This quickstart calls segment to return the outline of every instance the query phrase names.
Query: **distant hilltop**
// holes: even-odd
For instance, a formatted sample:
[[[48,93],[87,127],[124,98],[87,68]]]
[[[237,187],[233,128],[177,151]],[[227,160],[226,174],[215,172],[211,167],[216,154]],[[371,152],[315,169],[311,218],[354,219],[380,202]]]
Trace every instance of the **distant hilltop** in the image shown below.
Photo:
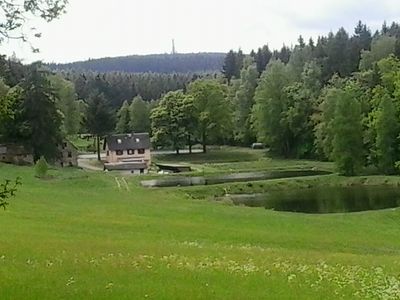
[[[163,73],[212,73],[221,71],[226,53],[188,53],[186,54],[162,54],[140,55],[135,55],[116,57],[109,57],[97,59],[90,59],[85,61],[81,61],[63,64],[56,64],[54,63],[48,64],[48,67],[53,70],[91,71],[104,73],[109,72],[146,73],[144,72]]]

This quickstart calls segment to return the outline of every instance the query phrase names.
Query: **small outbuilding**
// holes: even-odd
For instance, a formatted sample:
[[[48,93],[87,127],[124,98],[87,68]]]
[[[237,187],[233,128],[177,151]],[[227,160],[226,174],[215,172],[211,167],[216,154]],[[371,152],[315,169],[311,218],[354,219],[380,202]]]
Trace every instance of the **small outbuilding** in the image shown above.
[[[10,143],[6,144],[1,144],[0,147],[0,162],[18,165],[32,165],[34,162],[33,156],[30,152],[26,150],[24,146],[16,144]]]
[[[34,160],[32,151],[27,150],[27,148],[20,144],[12,143],[8,143],[6,144],[0,144],[0,162],[18,165],[34,165]],[[76,147],[68,140],[64,140],[58,147],[59,151],[59,156],[54,162],[56,166],[65,167],[74,167],[78,166],[77,160],[78,158],[78,152]]]
[[[58,161],[57,159],[57,164],[61,166],[61,167],[65,167],[69,166],[70,167],[74,167],[78,166],[78,150],[76,146],[69,141],[68,140],[64,140],[60,146],[59,144],[60,157]]]

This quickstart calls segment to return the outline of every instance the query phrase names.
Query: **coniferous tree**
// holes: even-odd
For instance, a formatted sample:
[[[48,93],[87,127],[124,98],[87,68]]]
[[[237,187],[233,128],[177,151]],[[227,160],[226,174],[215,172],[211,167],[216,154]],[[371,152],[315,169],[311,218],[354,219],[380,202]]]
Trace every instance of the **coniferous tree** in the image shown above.
[[[148,104],[140,97],[142,96],[138,96],[133,99],[129,109],[130,111],[130,127],[133,132],[150,132],[150,110]]]
[[[234,51],[232,50],[230,50],[226,56],[224,61],[224,65],[223,66],[222,71],[226,78],[227,78],[228,82],[230,82],[233,76],[237,75],[237,57]]]
[[[88,100],[88,105],[86,115],[86,125],[89,132],[90,133],[96,136],[97,146],[97,150],[98,160],[101,161],[100,150],[100,139],[112,131],[115,127],[115,122],[114,113],[112,109],[105,98],[104,94],[98,92],[91,95]]]
[[[129,133],[132,131],[130,121],[130,107],[128,103],[128,101],[124,101],[124,102],[117,114],[117,118],[116,131],[118,133]]]
[[[255,56],[255,61],[257,68],[257,70],[261,76],[262,73],[266,68],[272,57],[272,53],[269,48],[268,45],[266,45],[261,48],[259,48],[256,55]]]
[[[22,141],[26,147],[32,150],[35,162],[42,156],[51,161],[58,157],[58,146],[61,142],[62,138],[61,130],[62,122],[62,116],[56,105],[58,100],[50,83],[45,72],[41,68],[39,64],[33,64],[29,70],[29,74],[22,84],[23,94],[22,119],[24,120],[19,128],[21,137],[23,137]]]

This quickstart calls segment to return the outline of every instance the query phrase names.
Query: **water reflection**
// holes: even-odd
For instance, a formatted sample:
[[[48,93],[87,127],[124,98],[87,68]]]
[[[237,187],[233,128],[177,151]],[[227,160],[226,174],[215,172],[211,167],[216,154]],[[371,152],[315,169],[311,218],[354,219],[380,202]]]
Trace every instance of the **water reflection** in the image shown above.
[[[253,207],[263,207],[280,211],[284,211],[308,213],[338,213],[353,212],[400,207],[400,188],[380,186],[358,186],[356,187],[331,187],[315,188],[296,190],[290,190],[253,195],[238,195],[230,196],[231,200],[236,204],[242,204]]]

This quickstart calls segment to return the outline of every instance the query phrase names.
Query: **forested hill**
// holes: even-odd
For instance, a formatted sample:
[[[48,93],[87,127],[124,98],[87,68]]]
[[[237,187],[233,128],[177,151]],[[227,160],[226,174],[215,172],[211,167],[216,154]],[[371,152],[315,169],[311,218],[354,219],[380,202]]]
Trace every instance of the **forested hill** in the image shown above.
[[[118,57],[112,57],[96,59],[88,59],[90,60],[63,64],[49,64],[49,67],[54,70],[77,70],[84,71],[86,70],[104,73],[105,72],[112,72],[143,73],[147,72],[162,73],[199,73],[204,72],[208,73],[221,71],[226,53],[191,53],[189,54],[164,54],[142,55],[137,55]]]

